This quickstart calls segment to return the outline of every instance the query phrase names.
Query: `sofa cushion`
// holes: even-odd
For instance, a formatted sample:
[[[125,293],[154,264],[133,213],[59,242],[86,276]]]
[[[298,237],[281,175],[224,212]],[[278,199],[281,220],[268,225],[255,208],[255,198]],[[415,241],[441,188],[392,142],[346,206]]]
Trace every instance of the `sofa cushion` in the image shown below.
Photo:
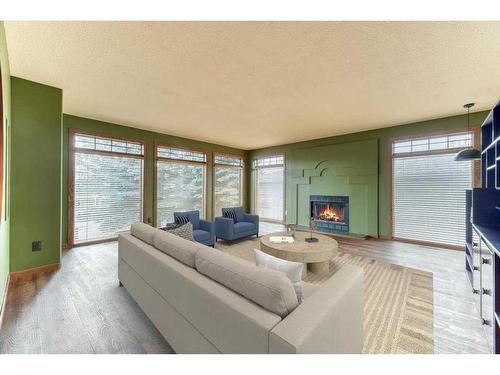
[[[234,209],[236,216],[236,222],[240,222],[244,221],[244,212],[243,207],[239,206],[241,207],[235,207]]]
[[[302,282],[302,276],[303,264],[301,263],[284,260],[265,253],[262,251],[254,248],[255,257],[256,261],[256,265],[260,267],[264,267],[282,272],[289,278],[292,283],[298,299],[299,303],[301,303],[303,299]]]
[[[195,269],[195,255],[197,251],[204,246],[196,242],[192,242],[165,231],[158,231],[154,237],[153,245],[157,249],[185,264]]]
[[[135,223],[131,225],[131,228],[130,233],[135,237],[151,245],[153,244],[153,239],[155,235],[159,230],[148,225],[144,223]]]
[[[234,224],[234,233],[240,233],[252,231],[256,229],[255,225],[253,223],[245,222],[238,222]]]
[[[201,273],[240,294],[259,305],[283,318],[297,307],[298,301],[295,291],[291,282],[283,273],[273,270],[256,266],[244,260],[228,254],[205,247],[196,252],[195,259],[195,265],[197,270]]]
[[[210,232],[198,229],[193,231],[193,236],[196,241],[203,241],[208,240],[211,238],[211,234]]]

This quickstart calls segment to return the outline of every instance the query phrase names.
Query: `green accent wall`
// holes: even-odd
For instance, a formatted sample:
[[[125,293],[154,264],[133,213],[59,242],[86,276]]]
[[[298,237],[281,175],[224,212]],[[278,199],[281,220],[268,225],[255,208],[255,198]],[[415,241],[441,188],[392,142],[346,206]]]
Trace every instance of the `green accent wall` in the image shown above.
[[[290,144],[249,151],[248,166],[255,157],[277,154],[284,154],[286,166],[286,220],[292,222],[296,219],[296,207],[299,207],[299,225],[304,221],[303,215],[300,210],[308,205],[309,191],[302,192],[296,204],[294,203],[295,193],[293,186],[293,181],[301,170],[309,168],[316,163],[326,160],[333,164],[340,164],[344,162],[344,158],[350,158],[354,155],[358,155],[365,160],[369,158],[377,164],[378,175],[377,182],[378,187],[377,194],[373,196],[373,189],[369,188],[363,198],[368,206],[364,220],[368,224],[361,224],[361,218],[356,218],[351,229],[354,233],[363,228],[367,228],[363,234],[386,236],[390,235],[389,218],[389,168],[390,156],[388,148],[392,137],[409,137],[455,130],[466,130],[467,119],[466,115],[460,115],[380,129],[349,134]],[[336,195],[335,192],[340,190],[329,182],[321,183],[321,188],[314,188],[310,191],[322,191],[326,194]],[[481,125],[488,112],[483,111],[471,114],[471,124],[476,127]],[[250,207],[253,207],[253,197],[252,184],[247,182],[248,199]],[[365,141],[377,142],[377,149],[367,149],[360,145]],[[377,232],[372,232],[375,228],[372,219],[375,208],[378,213]],[[340,146],[346,150],[346,154],[339,154]],[[352,198],[349,205],[359,205]],[[352,172],[348,172],[348,177],[353,177]],[[333,177],[324,181],[334,181]]]
[[[3,194],[0,198],[2,201],[2,206],[0,222],[0,312],[3,307],[4,294],[6,289],[9,271],[9,223],[10,225],[8,206],[8,199],[9,173],[10,157],[9,153],[10,147],[10,135],[11,103],[10,73],[7,48],[4,25],[3,22],[0,22],[0,65],[2,77],[2,81],[3,117],[1,120],[3,124],[3,135],[4,145],[3,164],[1,173],[3,173]]]
[[[206,196],[207,212],[207,217],[212,217],[212,200],[213,184],[212,180],[213,170],[213,152],[229,153],[242,156],[246,159],[247,152],[242,150],[193,140],[139,129],[96,120],[65,114],[63,116],[63,179],[62,206],[62,232],[63,244],[67,244],[67,222],[68,200],[68,161],[69,151],[68,147],[69,129],[76,129],[85,132],[93,132],[105,136],[126,137],[143,140],[146,144],[146,216],[152,220],[154,207],[153,195],[154,177],[154,148],[155,144],[164,144],[190,148],[195,148],[207,152],[208,165],[207,166]],[[246,204],[246,199],[247,195],[245,190],[244,195],[244,204]]]
[[[302,226],[309,226],[310,208],[310,195],[332,195],[349,197],[349,225],[351,233],[377,235],[378,231],[377,191],[378,187],[377,159],[378,145],[376,140],[368,140],[366,141],[352,142],[335,145],[322,146],[291,150],[287,155],[286,168],[286,200],[287,222],[292,222]]]
[[[11,76],[12,115],[11,138],[11,182],[10,271],[13,272],[60,262],[61,254],[61,176],[62,114],[62,90]],[[32,241],[42,240],[42,251],[32,252]]]

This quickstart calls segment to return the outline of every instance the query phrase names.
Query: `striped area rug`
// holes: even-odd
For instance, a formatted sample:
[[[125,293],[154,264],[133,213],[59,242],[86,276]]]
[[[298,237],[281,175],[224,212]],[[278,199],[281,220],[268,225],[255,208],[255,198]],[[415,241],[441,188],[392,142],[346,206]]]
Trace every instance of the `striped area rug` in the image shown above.
[[[322,276],[318,276],[309,272],[304,281],[317,284],[321,284],[345,264],[352,264],[363,268],[365,277],[364,294],[365,303],[364,310],[364,353],[375,354],[422,354],[434,352],[433,318],[433,278],[432,273],[386,263],[367,257],[339,252],[331,259],[329,274]],[[259,243],[257,239],[252,239],[228,246],[220,242],[216,244],[216,248],[255,263],[253,248],[259,248]]]

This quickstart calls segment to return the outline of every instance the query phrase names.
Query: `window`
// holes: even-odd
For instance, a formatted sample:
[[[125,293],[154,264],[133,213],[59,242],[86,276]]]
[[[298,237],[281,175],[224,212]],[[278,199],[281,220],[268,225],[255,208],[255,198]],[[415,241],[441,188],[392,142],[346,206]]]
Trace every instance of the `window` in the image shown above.
[[[443,150],[463,149],[472,145],[473,141],[473,132],[464,132],[462,133],[458,133],[429,137],[417,138],[406,140],[397,141],[393,142],[392,150],[393,155],[422,152],[434,153],[434,151]]]
[[[176,211],[199,210],[201,218],[205,217],[205,207],[206,159],[206,153],[198,151],[175,148],[164,146],[157,146],[156,151],[157,162],[156,163],[156,225],[163,228],[168,223],[173,222],[173,213]]]
[[[229,207],[240,206],[242,203],[242,187],[243,161],[240,156],[234,156],[218,154],[214,154],[214,216],[218,216],[222,215],[222,208]]]
[[[144,143],[129,141],[77,133],[72,135],[70,139],[72,147],[73,161],[71,176],[73,183],[73,196],[70,205],[70,218],[73,222],[69,239],[70,245],[83,243],[91,241],[115,238],[118,232],[128,230],[133,223],[142,221],[143,212],[144,180]]]
[[[284,156],[273,156],[255,159],[253,163],[254,193],[255,211],[263,220],[284,222]]]
[[[473,138],[471,133],[460,133],[443,136],[416,139],[394,142],[393,147],[392,189],[393,201],[393,236],[396,238],[438,243],[448,245],[462,245],[465,240],[465,189],[472,188],[472,162],[458,162],[454,160],[455,153],[454,149],[468,147],[472,144]]]

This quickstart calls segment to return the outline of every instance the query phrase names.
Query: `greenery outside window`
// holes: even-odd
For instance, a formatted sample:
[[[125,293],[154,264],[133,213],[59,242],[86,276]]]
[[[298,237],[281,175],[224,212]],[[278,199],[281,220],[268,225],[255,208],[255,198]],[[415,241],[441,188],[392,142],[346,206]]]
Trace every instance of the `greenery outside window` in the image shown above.
[[[243,157],[223,154],[214,154],[214,191],[213,216],[222,216],[222,208],[238,206],[242,205],[243,165]]]
[[[163,227],[174,221],[173,213],[177,211],[200,210],[200,218],[206,217],[206,172],[207,156],[205,152],[160,145],[156,147],[156,206],[155,225],[158,227]]]

